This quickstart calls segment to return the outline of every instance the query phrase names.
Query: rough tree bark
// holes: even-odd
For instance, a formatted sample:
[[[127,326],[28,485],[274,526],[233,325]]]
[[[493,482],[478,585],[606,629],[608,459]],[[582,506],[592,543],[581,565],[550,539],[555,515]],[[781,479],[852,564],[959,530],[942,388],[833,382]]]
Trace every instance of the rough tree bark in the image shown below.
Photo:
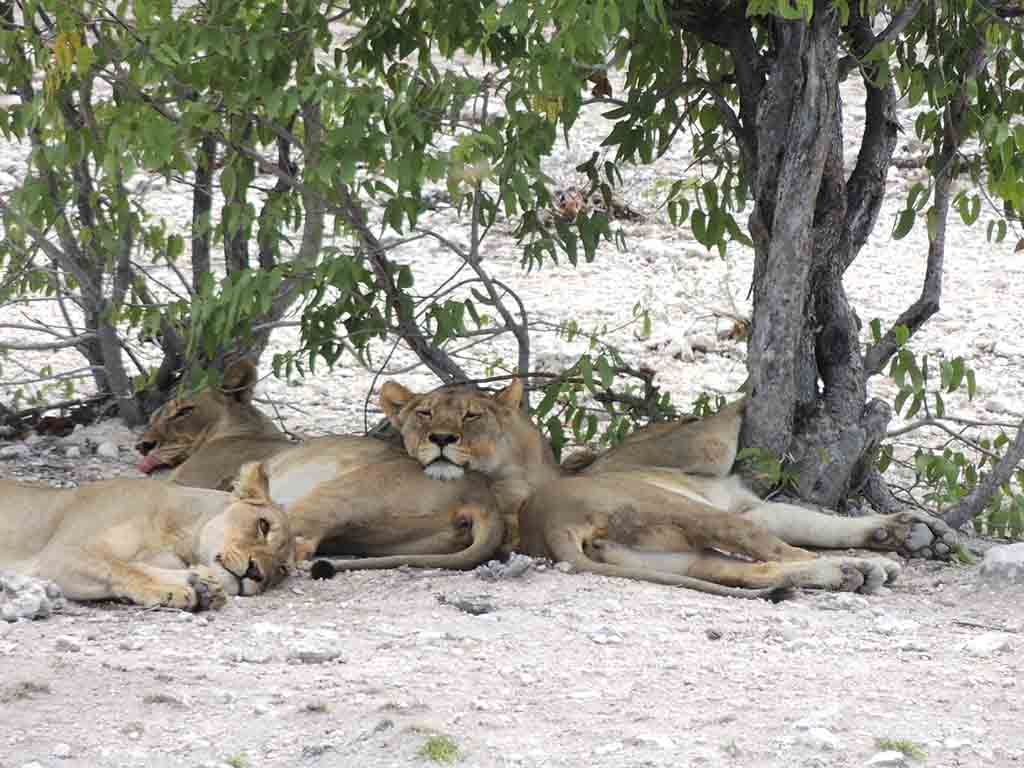
[[[877,68],[859,63],[879,41],[891,39],[913,18],[921,3],[911,3],[878,35],[855,2],[849,5],[850,19],[841,31],[836,11],[827,0],[816,0],[811,21],[788,21],[766,17],[759,20],[768,47],[758,50],[745,3],[678,3],[671,18],[681,28],[729,51],[734,63],[739,110],[734,114],[722,98],[717,100],[738,143],[755,204],[749,225],[755,251],[752,333],[748,348],[750,399],[740,443],[785,458],[796,473],[798,496],[812,503],[839,509],[869,478],[873,458],[892,414],[886,402],[867,399],[866,382],[873,369],[864,365],[859,339],[859,321],[847,298],[841,279],[876,224],[898,131],[893,85],[879,81]],[[848,179],[843,160],[842,106],[838,87],[843,78],[858,71],[866,89],[865,123],[857,162]],[[850,54],[840,60],[838,53],[841,33]]]

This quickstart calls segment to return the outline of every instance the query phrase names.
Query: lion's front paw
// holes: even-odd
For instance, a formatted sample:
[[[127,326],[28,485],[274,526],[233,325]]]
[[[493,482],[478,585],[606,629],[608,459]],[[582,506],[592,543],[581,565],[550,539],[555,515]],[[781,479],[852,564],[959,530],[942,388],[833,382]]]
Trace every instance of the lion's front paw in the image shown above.
[[[213,571],[204,566],[198,566],[188,572],[188,588],[192,591],[191,605],[186,607],[187,610],[199,611],[222,608],[226,603],[227,599],[223,586]]]
[[[219,608],[226,604],[226,594],[220,582],[213,571],[202,565],[171,577],[157,580],[138,601],[146,605],[157,605],[189,611],[200,611]]]
[[[950,559],[957,542],[956,533],[941,519],[924,513],[907,511],[884,516],[880,516],[881,525],[872,534],[872,543],[875,547],[894,550],[905,557],[935,558],[945,560]]]

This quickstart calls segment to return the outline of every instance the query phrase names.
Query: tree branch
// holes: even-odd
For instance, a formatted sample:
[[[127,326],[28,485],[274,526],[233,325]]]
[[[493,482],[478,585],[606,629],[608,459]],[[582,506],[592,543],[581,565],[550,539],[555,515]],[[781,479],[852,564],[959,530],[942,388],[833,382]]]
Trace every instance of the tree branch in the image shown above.
[[[925,277],[920,298],[899,316],[880,341],[868,349],[865,355],[865,371],[868,377],[879,374],[898,348],[894,329],[901,324],[907,328],[911,336],[924,325],[927,320],[938,311],[941,299],[946,228],[952,193],[952,183],[956,175],[956,154],[965,137],[962,130],[967,111],[967,83],[977,77],[987,62],[985,42],[980,39],[971,54],[960,81],[959,91],[946,107],[944,133],[941,153],[937,159],[937,168],[933,206],[929,214],[932,219],[931,233]]]
[[[857,162],[847,184],[844,233],[848,240],[843,271],[854,261],[875,226],[884,199],[886,179],[896,144],[899,125],[896,109],[896,94],[891,78],[879,84],[879,68],[874,65],[862,67],[863,82],[866,91],[865,108],[865,120]],[[871,20],[861,13],[859,4],[850,5],[851,20],[849,30],[857,57],[864,58],[878,41],[871,33]]]
[[[953,528],[957,529],[981,513],[997,489],[1011,478],[1014,471],[1024,458],[1024,421],[1018,426],[1015,440],[1008,446],[1005,454],[977,484],[972,490],[955,504],[945,510],[941,514],[942,519]]]

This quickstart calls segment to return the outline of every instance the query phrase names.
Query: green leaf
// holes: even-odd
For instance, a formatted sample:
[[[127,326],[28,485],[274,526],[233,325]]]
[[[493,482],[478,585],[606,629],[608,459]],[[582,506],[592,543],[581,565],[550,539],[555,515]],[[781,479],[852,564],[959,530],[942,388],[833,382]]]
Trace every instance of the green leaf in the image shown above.
[[[892,234],[893,239],[899,240],[906,236],[912,230],[915,219],[916,213],[913,209],[904,209],[898,216]]]

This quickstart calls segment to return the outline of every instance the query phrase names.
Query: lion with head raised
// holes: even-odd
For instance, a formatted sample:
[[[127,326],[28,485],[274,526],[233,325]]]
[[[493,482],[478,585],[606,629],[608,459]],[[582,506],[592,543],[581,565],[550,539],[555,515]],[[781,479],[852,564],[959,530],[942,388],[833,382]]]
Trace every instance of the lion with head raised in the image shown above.
[[[0,479],[0,568],[55,582],[70,600],[120,599],[146,606],[160,605],[195,611],[223,606],[227,596],[258,594],[282,580],[294,558],[294,543],[290,523],[283,510],[270,500],[266,476],[258,464],[245,465],[234,494],[142,480],[119,479],[89,483],[69,490]]]
[[[168,480],[187,486],[229,490],[243,463],[262,460],[295,445],[252,403],[253,391],[257,381],[257,369],[250,361],[240,360],[227,367],[219,387],[209,387],[196,394],[173,398],[154,412],[136,447],[142,457],[136,467],[146,475],[160,469],[171,469]]]

